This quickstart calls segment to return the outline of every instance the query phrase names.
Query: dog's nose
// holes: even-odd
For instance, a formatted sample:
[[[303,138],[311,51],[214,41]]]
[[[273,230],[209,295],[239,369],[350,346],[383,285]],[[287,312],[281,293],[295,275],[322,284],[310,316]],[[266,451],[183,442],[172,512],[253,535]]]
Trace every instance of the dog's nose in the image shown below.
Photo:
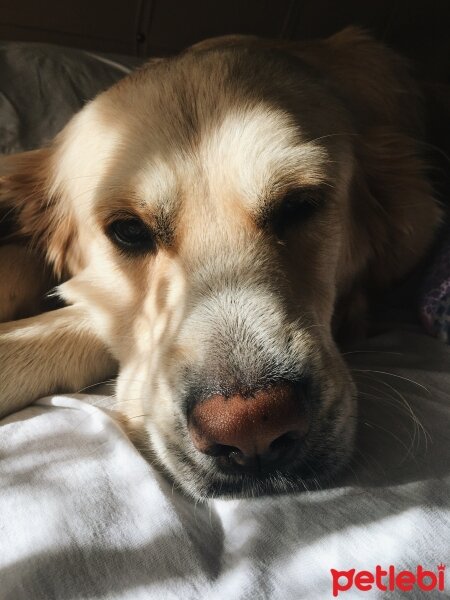
[[[299,442],[304,436],[308,426],[304,401],[297,385],[283,382],[257,391],[250,395],[237,394],[227,397],[220,394],[213,395],[195,405],[189,416],[189,432],[195,447],[204,454],[217,457],[223,466],[230,467],[234,470],[242,468],[256,470],[278,467],[291,459],[299,447]]]

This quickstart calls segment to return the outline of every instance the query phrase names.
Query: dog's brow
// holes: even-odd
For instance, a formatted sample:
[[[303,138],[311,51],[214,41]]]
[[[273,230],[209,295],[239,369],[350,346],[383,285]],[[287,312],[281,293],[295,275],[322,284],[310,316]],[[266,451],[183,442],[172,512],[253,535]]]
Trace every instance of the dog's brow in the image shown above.
[[[159,208],[154,218],[155,222],[155,226],[153,228],[156,235],[165,245],[172,245],[174,238],[174,215],[170,214],[168,211],[163,208]]]
[[[301,166],[303,165],[294,165],[273,174],[259,190],[256,203],[254,209],[258,218],[266,216],[274,210],[280,203],[284,197],[293,192],[304,193],[309,193],[313,196],[323,195],[325,188],[329,186],[333,187],[330,178],[330,173],[326,173],[326,164],[321,164],[320,159],[308,169]],[[305,161],[307,165],[309,161]]]
[[[125,192],[117,196],[106,197],[97,204],[97,217],[103,225],[110,223],[116,219],[132,216],[136,216],[149,226],[155,234],[164,245],[172,245],[174,237],[174,227],[176,212],[174,203],[169,200],[151,203],[143,199],[138,198],[133,192]]]
[[[331,174],[329,153],[325,146],[313,140],[302,142],[302,135],[296,123],[289,114],[265,105],[260,105],[245,112],[227,114],[214,132],[203,141],[202,156],[204,162],[208,167],[209,178],[211,187],[215,186],[214,181],[224,182],[223,165],[226,165],[227,178],[235,183],[238,192],[251,210],[260,210],[262,206],[272,204],[281,195],[293,188],[320,185],[330,178]]]
[[[150,226],[156,237],[165,245],[172,245],[175,233],[176,208],[176,204],[171,198],[165,198],[155,202],[149,202],[144,199],[132,199],[128,205],[131,212],[135,214]]]

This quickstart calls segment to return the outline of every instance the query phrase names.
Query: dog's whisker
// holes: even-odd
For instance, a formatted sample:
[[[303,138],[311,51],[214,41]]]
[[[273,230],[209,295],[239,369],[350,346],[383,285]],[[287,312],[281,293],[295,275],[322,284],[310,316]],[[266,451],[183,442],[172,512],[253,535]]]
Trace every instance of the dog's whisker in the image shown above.
[[[319,141],[335,137],[361,137],[361,134],[354,132],[334,132],[336,133],[327,134],[311,139],[310,139],[305,142],[311,144]]]
[[[351,371],[358,373],[370,373],[381,374],[400,379],[408,382],[416,386],[421,388],[429,394],[431,395],[431,392],[427,388],[427,387],[409,378],[397,374],[379,370],[363,369],[356,369],[352,368]]]
[[[416,463],[416,458],[411,450],[411,448],[407,446],[401,438],[393,432],[380,424],[368,419],[365,417],[354,417],[363,425],[369,428],[374,428],[384,432],[392,438],[397,442],[403,447],[405,451],[405,455],[401,462],[405,462],[409,457]]]
[[[420,432],[422,432],[424,438],[426,451],[428,447],[428,438],[429,434],[420,420],[414,411],[411,405],[406,398],[401,392],[391,385],[384,381],[379,381],[393,391],[398,397],[409,414],[411,419],[415,426],[415,434],[417,431],[417,435],[420,436]]]
[[[85,391],[96,387],[101,385],[110,384],[114,384],[116,380],[114,379],[116,378],[111,378],[105,380],[94,383],[79,389],[75,392],[73,392],[77,394],[85,392]]]
[[[410,440],[410,448],[412,452],[415,448],[419,448],[420,441],[418,425],[412,417],[410,413],[407,408],[394,399],[391,403],[387,398],[378,397],[371,395],[365,395],[372,399],[376,399],[378,402],[382,402],[387,405],[402,411],[406,415],[409,417],[413,426],[412,432],[409,434]],[[424,435],[425,444],[425,448],[427,448],[427,440]]]
[[[316,328],[323,328],[327,329],[328,328],[326,325],[322,324],[314,324],[303,327],[302,326],[302,331],[307,331]]]
[[[147,413],[144,413],[140,414],[129,416],[124,415],[124,420],[129,421],[134,420],[132,419],[144,418],[151,419],[151,415]]]
[[[400,391],[393,386],[387,382],[380,378],[375,377],[371,377],[369,373],[364,374],[360,373],[364,376],[369,377],[373,381],[386,387],[392,391],[401,402],[411,417],[411,418],[421,430],[424,436],[426,445],[427,445],[427,437],[431,442],[431,437],[418,417],[414,411],[411,405]],[[430,394],[429,390],[423,386],[422,387]],[[379,388],[373,388],[376,391],[380,391]],[[406,380],[412,383],[417,383],[410,380]],[[390,398],[394,399],[390,394]],[[364,385],[367,387],[367,384]]]
[[[420,434],[424,435],[423,436],[426,451],[428,448],[428,444],[429,434],[423,424],[415,413],[411,405],[401,392],[382,379],[373,377],[372,380],[386,387],[394,393],[396,398],[389,394],[389,399],[391,399],[398,408],[402,407],[403,409],[410,418],[414,426],[412,440],[411,444],[414,444],[417,436],[417,444],[419,444]],[[373,396],[375,399],[387,402],[386,398],[382,396]],[[363,394],[370,398],[368,392],[359,391],[360,396]],[[376,391],[382,391],[377,388],[372,388]]]
[[[396,355],[403,356],[404,354],[405,353],[390,351],[368,350],[354,350],[352,351],[342,352],[341,355],[344,356],[356,354],[369,353],[388,355]]]

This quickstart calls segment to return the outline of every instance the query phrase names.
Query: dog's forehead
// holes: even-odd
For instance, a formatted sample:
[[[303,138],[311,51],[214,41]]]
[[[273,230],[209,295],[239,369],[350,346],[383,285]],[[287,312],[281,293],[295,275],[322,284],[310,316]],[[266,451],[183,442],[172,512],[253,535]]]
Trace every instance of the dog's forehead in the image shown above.
[[[229,65],[212,57],[206,66],[195,63],[195,68],[182,70],[175,75],[162,63],[162,76],[155,76],[151,69],[124,81],[99,97],[84,110],[68,129],[63,145],[58,172],[63,188],[71,187],[71,197],[84,198],[85,202],[95,193],[104,204],[111,197],[132,199],[141,209],[171,213],[184,204],[195,203],[197,209],[202,202],[224,206],[230,198],[251,210],[270,199],[273,190],[314,185],[329,179],[331,165],[328,140],[322,137],[323,127],[315,131],[310,118],[314,97],[304,93],[300,102],[305,110],[305,123],[290,103],[277,101],[277,89],[273,94],[268,83],[254,85],[250,90],[244,89],[251,74],[241,73],[235,80],[229,72]]]
[[[200,201],[217,204],[226,196],[237,201],[250,210],[269,200],[274,190],[296,186],[309,186],[322,183],[328,176],[328,154],[324,146],[303,136],[300,128],[289,113],[279,108],[261,102],[252,106],[232,107],[206,126],[197,131],[188,144],[183,144],[183,140],[175,135],[166,152],[161,152],[160,137],[156,135],[147,141],[147,150],[139,160],[140,166],[133,181],[133,186],[136,197],[144,200],[152,208],[194,201],[197,206]]]
[[[139,198],[146,198],[150,204],[160,204],[176,197],[187,199],[194,188],[198,194],[201,184],[212,198],[225,188],[250,205],[259,201],[270,187],[285,183],[287,179],[294,178],[293,185],[314,184],[323,179],[329,166],[326,144],[316,138],[328,131],[323,114],[318,129],[313,116],[320,87],[303,74],[300,65],[285,64],[286,57],[243,50],[229,51],[222,49],[216,52],[184,55],[173,60],[159,62],[132,77],[129,86],[125,82],[110,94],[114,125],[124,116],[128,121],[122,144],[134,162],[133,185]]]

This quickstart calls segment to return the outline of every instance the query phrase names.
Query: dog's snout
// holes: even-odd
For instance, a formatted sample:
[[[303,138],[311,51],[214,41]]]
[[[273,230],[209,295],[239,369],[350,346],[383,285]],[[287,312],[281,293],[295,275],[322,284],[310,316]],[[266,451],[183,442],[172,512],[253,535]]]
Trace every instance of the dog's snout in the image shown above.
[[[274,468],[291,460],[301,440],[305,434],[308,426],[303,397],[296,385],[283,382],[258,390],[251,394],[236,393],[230,396],[215,394],[195,405],[189,416],[189,432],[195,447],[203,454],[217,457],[220,464],[234,470],[250,469],[256,471],[260,469]]]

